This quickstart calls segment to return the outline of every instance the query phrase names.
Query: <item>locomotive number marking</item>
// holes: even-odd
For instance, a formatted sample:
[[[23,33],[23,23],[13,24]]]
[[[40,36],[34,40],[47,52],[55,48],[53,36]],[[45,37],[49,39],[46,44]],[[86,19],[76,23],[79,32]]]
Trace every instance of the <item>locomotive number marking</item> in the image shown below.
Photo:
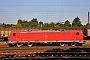
[[[48,38],[48,35],[45,35],[45,38]]]

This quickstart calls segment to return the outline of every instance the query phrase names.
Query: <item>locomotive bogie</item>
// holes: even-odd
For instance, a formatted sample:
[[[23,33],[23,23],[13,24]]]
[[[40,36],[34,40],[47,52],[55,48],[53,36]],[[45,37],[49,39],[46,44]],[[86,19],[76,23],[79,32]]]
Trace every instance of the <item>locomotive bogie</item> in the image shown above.
[[[86,42],[84,41],[80,42],[82,41],[68,41],[62,42],[64,41],[57,42],[53,41],[55,42],[33,42],[35,41],[31,42],[27,42],[23,41],[21,42],[8,42],[7,41],[8,45],[13,46],[19,46],[17,47],[24,46],[29,46],[30,47],[36,45],[34,46],[39,45],[48,45],[61,46],[80,46]]]

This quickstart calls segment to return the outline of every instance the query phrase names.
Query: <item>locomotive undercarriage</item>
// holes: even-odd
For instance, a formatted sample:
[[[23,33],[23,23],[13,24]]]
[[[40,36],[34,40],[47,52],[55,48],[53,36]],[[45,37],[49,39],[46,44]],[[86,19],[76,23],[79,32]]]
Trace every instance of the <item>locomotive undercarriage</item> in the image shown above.
[[[63,42],[26,42],[20,41],[22,42],[16,41],[9,41],[11,42],[7,42],[9,46],[19,46],[17,47],[24,46],[31,46],[29,47],[34,46],[80,46],[86,42],[84,41],[74,41],[68,42],[70,41],[66,42],[67,41]]]

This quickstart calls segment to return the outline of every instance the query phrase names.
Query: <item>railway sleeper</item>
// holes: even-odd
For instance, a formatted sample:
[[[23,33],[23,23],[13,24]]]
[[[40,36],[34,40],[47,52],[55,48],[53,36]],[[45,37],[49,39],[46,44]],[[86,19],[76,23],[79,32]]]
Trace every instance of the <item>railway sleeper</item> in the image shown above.
[[[51,52],[53,53],[37,53],[34,55],[39,56],[55,56],[53,57],[57,56],[61,56],[64,57],[62,56],[74,57],[90,57],[90,53],[77,53],[79,52],[75,53],[65,53],[63,52],[59,53],[55,53]]]

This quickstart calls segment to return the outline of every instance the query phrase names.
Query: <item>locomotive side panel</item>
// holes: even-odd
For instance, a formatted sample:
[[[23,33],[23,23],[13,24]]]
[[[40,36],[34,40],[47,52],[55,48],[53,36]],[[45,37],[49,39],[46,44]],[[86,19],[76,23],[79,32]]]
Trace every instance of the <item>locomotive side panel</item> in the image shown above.
[[[72,40],[71,32],[62,32],[58,35],[62,37],[59,37],[60,40],[65,41]]]
[[[68,32],[69,33],[65,32],[35,32],[31,33],[21,33],[20,35],[20,39],[21,37],[20,41],[63,41],[72,40],[73,38],[72,37],[72,33]]]
[[[20,41],[30,41],[28,40],[32,41],[30,40],[35,40],[36,36],[35,38],[35,33],[21,33],[20,36]]]
[[[49,32],[32,32],[28,33],[21,33],[20,37],[21,35],[21,42],[22,40],[25,41],[51,41],[58,40],[59,37],[57,33]]]

